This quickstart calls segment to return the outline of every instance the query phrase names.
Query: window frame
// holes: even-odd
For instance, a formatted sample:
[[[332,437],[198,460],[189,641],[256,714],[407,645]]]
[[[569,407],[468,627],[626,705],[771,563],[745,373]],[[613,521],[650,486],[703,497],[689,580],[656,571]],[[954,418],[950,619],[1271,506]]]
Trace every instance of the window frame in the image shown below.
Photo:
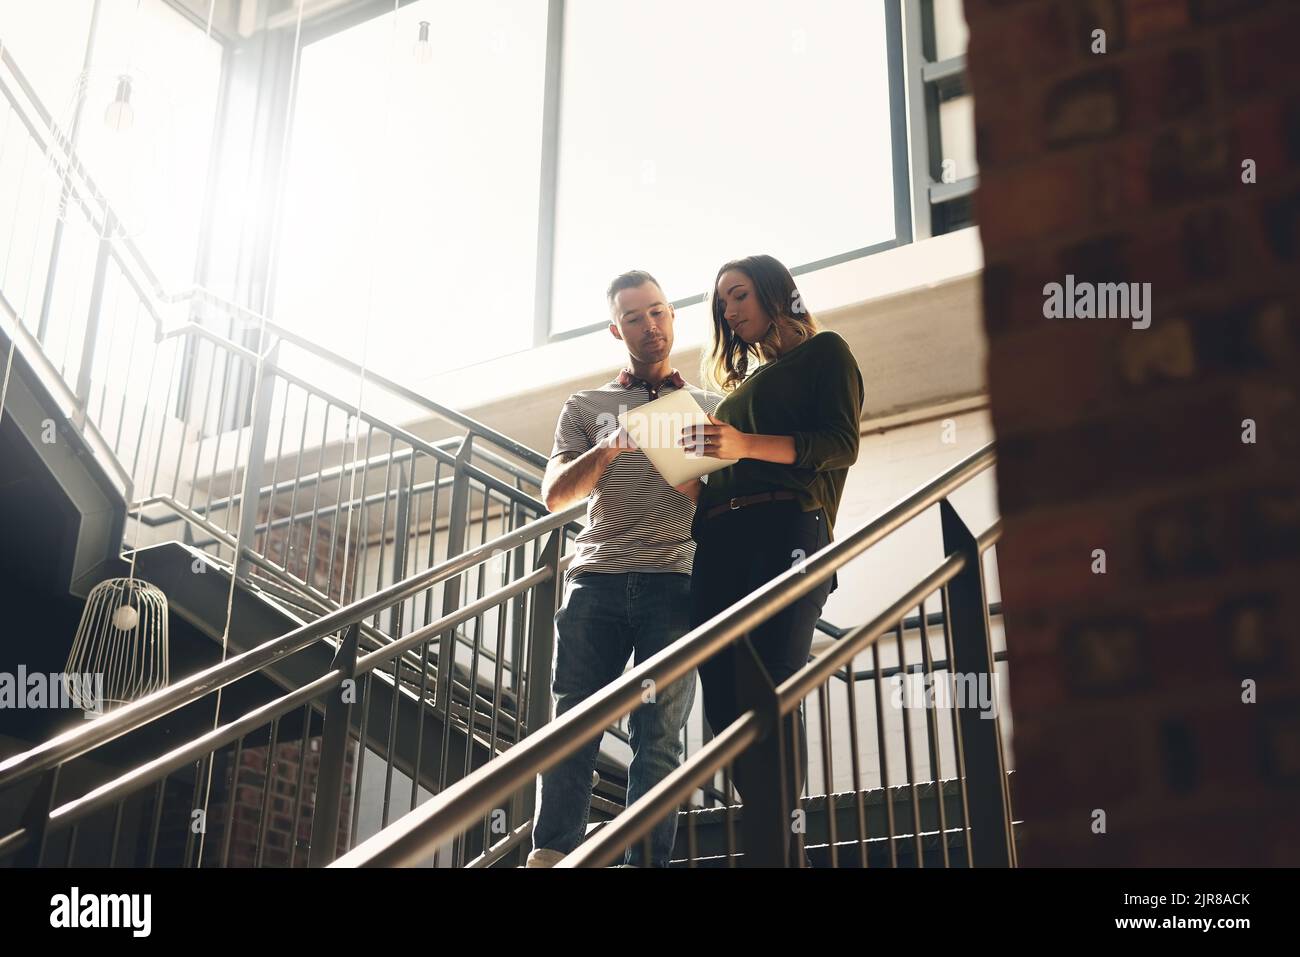
[[[547,0],[542,130],[539,176],[538,233],[536,251],[532,348],[582,336],[606,328],[605,321],[557,332],[553,329],[552,300],[556,236],[556,212],[561,95],[564,55],[563,43],[566,0]],[[895,238],[792,267],[791,274],[798,276],[910,243],[914,240],[914,190],[909,159],[909,142],[914,120],[909,109],[903,14],[904,0],[880,0],[884,4]],[[327,37],[404,6],[415,0],[364,0],[302,26],[301,48]],[[704,301],[704,293],[672,301],[676,309]]]
[[[541,202],[538,237],[534,347],[582,336],[606,328],[607,320],[558,332],[554,331],[552,311],[552,282],[556,235],[556,178],[558,173],[560,86],[563,64],[563,40],[565,0],[549,0],[541,175]],[[907,244],[913,240],[913,202],[908,153],[909,114],[907,109],[901,0],[882,0],[884,7],[890,125],[895,238],[791,267],[791,274],[797,276]],[[673,308],[681,308],[705,301],[703,293],[672,301]]]

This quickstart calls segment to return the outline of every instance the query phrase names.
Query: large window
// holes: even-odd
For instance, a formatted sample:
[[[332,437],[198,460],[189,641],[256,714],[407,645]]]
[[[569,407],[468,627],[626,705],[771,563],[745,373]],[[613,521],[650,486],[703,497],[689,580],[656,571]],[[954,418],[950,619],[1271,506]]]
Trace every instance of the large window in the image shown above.
[[[300,57],[276,282],[275,318],[336,350],[358,355],[365,334],[369,368],[412,383],[604,322],[604,291],[612,276],[629,268],[649,268],[678,302],[703,294],[724,259],[767,251],[796,269],[861,255],[911,238],[897,216],[908,211],[905,166],[893,133],[902,114],[897,3],[854,0],[486,0],[464,5],[421,0],[382,12],[306,45]]]
[[[302,50],[274,313],[278,322],[308,333],[321,344],[359,359],[367,335],[367,364],[372,370],[413,382],[442,371],[528,347],[532,342],[547,4],[536,0],[483,0],[459,5],[422,0],[315,42]],[[420,45],[422,22],[427,23],[427,45]]]
[[[707,290],[722,261],[757,252],[771,253],[793,268],[895,241],[895,204],[885,3],[856,0],[654,0],[567,0],[565,21],[551,330],[558,333],[605,321],[604,289],[613,275],[630,268],[646,268],[659,278],[669,298],[684,299]]]

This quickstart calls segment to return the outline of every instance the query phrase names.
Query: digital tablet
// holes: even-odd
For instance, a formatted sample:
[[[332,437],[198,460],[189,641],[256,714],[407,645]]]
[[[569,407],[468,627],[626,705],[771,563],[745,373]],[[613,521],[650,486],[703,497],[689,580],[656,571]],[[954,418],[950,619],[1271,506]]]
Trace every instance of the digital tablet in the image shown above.
[[[674,390],[644,405],[621,414],[617,420],[669,484],[676,486],[733,464],[738,460],[688,455],[685,449],[677,444],[683,429],[697,424],[709,424],[709,416],[687,388]]]

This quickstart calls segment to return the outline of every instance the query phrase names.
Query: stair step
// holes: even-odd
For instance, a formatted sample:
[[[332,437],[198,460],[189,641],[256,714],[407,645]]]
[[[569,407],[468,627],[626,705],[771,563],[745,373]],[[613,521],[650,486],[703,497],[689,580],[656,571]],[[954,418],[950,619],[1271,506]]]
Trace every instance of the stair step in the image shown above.
[[[806,842],[804,846],[808,864],[815,868],[917,868],[917,842],[913,833],[898,834],[892,839],[893,856],[890,849],[891,839],[887,836],[870,836],[865,839],[838,840],[834,845],[835,855],[833,860],[829,842]],[[920,836],[922,868],[963,868],[968,867],[966,835],[964,828],[952,827],[942,834],[938,832],[922,832]],[[718,867],[743,866],[743,850],[729,857],[726,853],[698,854],[693,867]],[[679,844],[670,863],[670,867],[691,867],[687,856]],[[1023,830],[1013,825],[1014,840],[1018,846],[1023,842]],[[945,862],[943,845],[946,841],[948,852]]]
[[[861,791],[862,815],[869,848],[882,847],[868,853],[888,855],[888,835],[892,830],[899,854],[914,858],[914,833],[918,826],[913,822],[912,785],[899,785],[888,789],[893,815],[892,825],[887,810],[885,789],[875,788]],[[845,847],[857,858],[859,826],[859,793],[840,792],[830,796],[818,795],[803,800],[802,807],[805,813],[805,845],[810,848],[822,847],[828,864],[831,836],[827,806],[834,808],[836,848]],[[924,851],[924,866],[942,865],[942,849],[937,837],[942,827],[949,834],[959,834],[963,817],[960,781],[950,778],[942,781],[939,789],[933,781],[915,784],[920,831],[924,848],[927,839],[933,845]],[[712,807],[679,812],[673,859],[685,861],[693,840],[696,859],[726,861],[728,847],[727,808]],[[740,848],[742,841],[743,803],[730,807],[734,846]],[[937,796],[942,793],[944,817],[940,822]],[[868,857],[868,866],[878,866],[874,858]],[[1008,774],[1008,781],[1014,784],[1014,771]],[[928,860],[932,850],[937,864]],[[963,865],[965,860],[964,851],[960,856]]]

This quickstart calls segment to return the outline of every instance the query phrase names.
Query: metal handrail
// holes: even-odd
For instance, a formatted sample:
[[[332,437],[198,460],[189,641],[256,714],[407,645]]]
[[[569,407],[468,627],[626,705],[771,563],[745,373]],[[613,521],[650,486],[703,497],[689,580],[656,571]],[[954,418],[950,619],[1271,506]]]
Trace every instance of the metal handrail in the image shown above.
[[[778,687],[777,692],[781,715],[787,714],[798,707],[799,702],[823,683],[844,664],[852,660],[861,649],[899,622],[908,610],[918,606],[925,597],[935,592],[963,570],[966,560],[959,552],[948,556],[926,578],[868,624],[852,630],[850,634]],[[1001,519],[991,526],[994,542],[1001,535]]]
[[[300,650],[318,640],[351,626],[440,582],[450,579],[493,557],[494,552],[519,547],[567,523],[586,503],[580,503],[565,511],[551,514],[333,611],[320,618],[120,708],[92,722],[51,739],[0,763],[0,790],[142,727],[149,721],[169,713]]]
[[[421,451],[413,447],[397,451],[390,456],[379,454],[360,462],[328,466],[298,476],[298,482],[305,485],[315,482],[326,482],[337,479],[354,469],[358,471],[368,471],[390,461],[394,464],[404,463]],[[491,453],[475,449],[475,453],[515,477],[523,479],[540,486],[540,478],[517,468],[514,464]],[[266,496],[288,490],[294,483],[293,479],[286,478],[275,483],[261,486],[258,490],[258,496]],[[211,500],[207,507],[214,509],[229,507],[243,500],[243,493],[235,493],[228,496]],[[430,446],[454,453],[454,449],[463,439],[459,436],[453,436],[446,439],[430,442]]]
[[[253,530],[260,533],[270,528],[282,527],[315,515],[328,515],[342,511],[352,506],[363,506],[381,503],[395,494],[391,491],[358,495],[315,510],[277,517],[269,522],[257,522]],[[315,472],[263,486],[257,492],[257,499],[292,489],[295,485],[307,487],[316,482],[322,483],[337,480],[339,473],[351,471],[352,465],[334,466]],[[176,510],[160,514],[142,511],[154,505],[167,504],[171,496],[159,494],[131,504],[132,510],[140,509],[138,520],[150,528],[159,527],[186,520],[187,516]],[[495,500],[504,505],[511,504],[525,507],[539,514],[546,514],[545,504],[520,489],[510,489],[502,484],[486,485],[484,491],[500,497]],[[242,503],[244,495],[240,492],[206,502],[204,508],[205,513],[230,509]],[[379,467],[375,463],[387,460],[387,456],[380,455],[356,466],[356,471],[363,472]],[[422,447],[395,453],[392,457],[395,462],[408,460],[416,453],[423,453]],[[435,483],[427,482],[412,487],[412,492],[424,492],[432,488]],[[585,527],[579,520],[567,525],[567,530],[577,534]],[[439,488],[454,484],[454,474],[439,480]],[[468,473],[472,479],[486,474],[477,469]],[[536,478],[520,474],[534,484],[540,484]],[[448,440],[434,445],[441,448]],[[458,436],[453,441],[462,441]],[[475,450],[477,456],[482,450]]]
[[[483,487],[484,499],[500,497],[509,506],[522,506],[520,518],[538,515],[533,522],[302,626],[96,721],[0,762],[0,789],[50,770],[219,689],[356,624],[364,633],[368,617],[474,568],[497,553],[513,551],[557,530],[581,529],[582,503],[553,516],[530,492],[540,487],[541,479],[528,470],[545,466],[548,458],[471,418],[344,359],[244,308],[198,287],[176,294],[166,292],[131,239],[112,227],[116,221],[105,197],[91,179],[74,147],[46,110],[7,51],[2,51],[11,77],[0,76],[0,89],[39,149],[47,154],[71,204],[79,206],[100,240],[100,265],[114,262],[144,308],[135,326],[144,340],[151,332],[155,347],[172,338],[183,348],[193,348],[194,342],[205,338],[229,356],[257,365],[262,375],[295,384],[340,409],[351,407],[317,385],[296,376],[275,361],[273,348],[265,348],[277,336],[341,368],[361,374],[363,379],[467,430],[467,435],[429,443],[358,408],[357,417],[411,445],[410,457],[427,455]],[[209,303],[242,320],[257,320],[269,335],[259,336],[258,352],[224,336],[216,329],[199,324],[197,311],[178,324],[165,306],[186,300]],[[562,574],[570,559],[561,558],[492,594],[504,600],[517,598],[523,591]],[[357,663],[364,670],[402,653],[433,632],[427,627],[376,649]],[[275,572],[274,566],[206,519],[200,526],[235,548],[239,559]],[[94,429],[88,392],[80,379],[69,414]],[[82,376],[87,383],[97,342],[105,341],[88,325],[82,348]],[[486,701],[473,684],[465,686],[470,715],[466,734],[475,735],[475,709]],[[448,680],[447,716],[452,717],[461,686],[453,659]],[[243,491],[228,496],[228,505],[260,494],[255,471]],[[439,621],[444,625],[470,619],[482,600]],[[165,496],[153,496],[191,522],[199,518]],[[98,806],[96,794],[75,801],[77,807]],[[124,475],[125,500],[132,505],[131,475]],[[255,441],[249,458],[261,458],[262,446]],[[319,469],[312,481],[323,482],[330,473]],[[114,450],[109,454],[113,465],[121,469]],[[296,708],[298,697],[280,699]],[[228,330],[238,338],[241,330],[233,324]],[[455,454],[454,442],[467,454]],[[158,770],[154,764],[137,772]],[[43,357],[39,342],[33,352]],[[305,595],[315,592],[308,584]]]
[[[484,426],[468,416],[443,406],[385,377],[363,369],[360,365],[333,353],[278,325],[262,315],[230,301],[200,286],[195,286],[182,292],[170,293],[165,290],[129,237],[115,231],[103,237],[109,248],[109,253],[121,268],[123,276],[136,290],[151,316],[157,340],[194,333],[249,361],[261,360],[263,369],[289,382],[295,382],[310,393],[318,396],[335,405],[346,405],[328,393],[280,368],[269,355],[261,356],[190,319],[164,333],[162,320],[158,311],[146,300],[151,297],[159,303],[170,304],[186,301],[207,302],[229,313],[231,317],[246,322],[260,323],[265,330],[339,367],[358,374],[399,396],[447,420],[462,426],[472,435],[478,435],[509,453],[535,466],[544,467],[547,461],[544,455]],[[331,613],[324,618],[264,644],[226,663],[228,665],[260,652],[266,652],[265,664],[269,664],[281,657],[302,649],[315,640],[348,626],[339,616],[349,609],[359,607],[384,596],[391,596],[395,590],[410,582],[420,580],[413,594],[443,579],[431,577],[441,569],[452,564],[456,559],[392,585],[387,589]],[[65,152],[70,171],[75,171],[85,186],[68,182],[68,191],[77,194],[77,200],[93,225],[97,224],[95,214],[81,194],[83,189],[88,190],[94,200],[102,206],[103,222],[112,222],[112,213],[103,197],[90,179],[75,152],[36,98],[13,60],[6,54],[5,61],[32,102],[44,123],[51,131],[50,139]],[[146,722],[185,705],[213,688],[221,687],[264,666],[258,663],[241,674],[225,679],[205,672],[195,678],[205,677],[217,683],[191,689],[196,691],[193,697],[175,699],[175,703],[169,706],[155,702],[152,706],[163,709],[152,713],[139,709],[132,713],[139,715],[140,722],[123,726],[103,739],[107,741],[129,732]],[[370,415],[358,412],[361,418],[376,424],[407,442],[416,443],[408,453],[398,453],[397,457],[412,455],[417,451],[449,464],[453,457],[443,449],[446,444],[457,439],[426,443],[396,426],[392,426]],[[455,463],[470,476],[485,485],[485,497],[489,489],[514,499],[518,496],[525,500],[527,504],[541,510],[541,504],[520,489],[511,488],[507,482],[497,482],[495,478],[473,467],[468,461]],[[45,744],[61,743],[75,750],[75,754],[49,759],[44,768],[83,753],[103,742],[76,737],[83,731],[95,728],[104,733],[106,719],[72,733],[71,740],[67,734]],[[535,485],[539,482],[535,477],[526,475],[517,466],[487,450],[474,449],[473,453],[518,479],[524,479]],[[41,767],[18,766],[13,763],[16,759],[0,763],[0,787],[40,771]],[[0,86],[38,143],[43,141],[21,107],[0,77]],[[502,543],[514,541],[513,537],[534,526],[525,526],[474,550],[501,548]],[[143,276],[149,289],[148,294],[141,288],[118,249],[118,244]],[[337,471],[341,476],[343,467],[330,467],[306,477],[308,481],[323,481]],[[290,637],[300,643],[291,648],[271,649]],[[222,502],[229,504],[243,501],[244,493],[234,493]],[[246,545],[243,550],[254,564],[260,564]],[[321,634],[314,633],[325,627],[326,623],[338,619],[338,624],[329,627]],[[546,530],[538,530],[533,537],[519,541],[515,547],[543,534]],[[36,754],[43,749],[38,748],[16,758],[24,758]],[[121,716],[131,709],[126,708],[114,713],[114,717]],[[568,512],[576,514],[581,506],[575,506]],[[468,552],[457,559],[462,560],[476,552]],[[151,517],[142,516],[147,524],[152,524]],[[446,573],[449,578],[459,572],[453,570]],[[372,612],[363,611],[361,617],[368,617]],[[254,525],[254,531],[269,526]],[[206,510],[211,511],[213,505],[209,502]],[[153,499],[159,501],[167,497],[160,496]],[[381,603],[376,610],[387,607]],[[465,567],[471,567],[477,563],[471,562]],[[570,522],[566,527],[573,527],[574,523]],[[278,486],[273,482],[272,490]],[[263,490],[258,489],[259,498]],[[537,525],[546,520],[539,519]],[[287,481],[281,485],[288,487]]]
[[[762,736],[762,719],[756,710],[745,712],[686,761],[672,771],[622,813],[608,823],[603,831],[568,854],[555,866],[563,868],[598,866],[620,853],[612,849],[628,846],[666,814],[680,806],[682,797],[708,782],[718,770],[733,762]]]
[[[850,630],[834,624],[819,618],[817,622],[817,629],[837,640],[847,635]],[[928,626],[941,626],[945,621],[945,614],[941,611],[926,613],[924,624]],[[921,625],[921,619],[919,615],[907,617],[903,623],[905,630],[917,630]],[[998,601],[991,601],[988,605],[988,612],[991,617],[1000,617],[1002,613],[1002,604]]]
[[[507,502],[523,506],[539,513],[547,512],[545,504],[527,493],[515,488],[474,466],[467,463],[459,466],[469,477],[479,482],[485,489],[495,493]],[[395,438],[411,446],[413,450],[445,465],[457,467],[454,455],[439,447],[424,442],[412,434],[364,413],[358,418],[372,425],[376,425]],[[296,484],[304,485],[314,481],[329,481],[333,478],[321,478],[327,470],[276,483],[275,490],[288,489]],[[224,498],[214,500],[206,505],[207,510],[212,511],[230,508],[243,501],[243,493],[236,493]],[[345,500],[333,506],[326,506],[323,511],[329,512],[371,499],[383,500],[386,496],[380,492]],[[176,519],[162,519],[155,517],[143,517],[144,524],[152,526],[167,524]],[[356,464],[356,472],[369,471],[370,463]],[[267,486],[258,489],[258,496],[273,494]],[[303,516],[279,516],[275,521],[282,522]],[[581,531],[582,525],[574,523],[574,532]],[[262,529],[266,523],[258,523],[257,528]],[[344,467],[344,471],[352,470],[350,465]],[[152,496],[157,501],[165,496]]]
[[[392,424],[372,413],[360,409],[356,414],[358,420],[379,428],[394,438],[446,465],[456,465],[456,456],[445,449],[421,439],[407,430]],[[521,502],[539,510],[545,510],[545,504],[468,463],[461,466],[471,478],[507,497],[518,496]],[[281,379],[315,395],[322,400],[340,408],[348,408],[350,404],[325,389],[308,382],[299,376],[272,365],[270,370]]]
[[[281,602],[292,601],[301,602],[303,610],[322,615],[337,609],[337,601],[310,585],[295,578],[245,544],[240,549],[241,555],[265,574],[253,580],[253,584]],[[236,538],[169,496],[156,496],[145,501],[143,505],[160,504],[169,508],[178,520],[187,522],[212,536],[212,544],[222,545],[234,551],[236,546]],[[380,629],[362,622],[360,635],[376,647],[392,642],[394,638]],[[456,641],[463,646],[475,647],[475,641],[457,631]],[[486,660],[495,663],[496,659],[490,650],[480,647],[479,652]],[[188,547],[201,548],[203,543],[197,543]],[[289,594],[275,594],[280,589]],[[407,662],[413,667],[418,667],[415,662]],[[220,563],[222,559],[212,556]]]
[[[546,456],[456,410],[441,404],[406,386],[331,351],[259,313],[240,305],[201,285],[195,285],[181,292],[167,293],[159,285],[154,290],[156,297],[169,304],[190,299],[208,303],[228,312],[230,316],[250,324],[259,324],[279,338],[357,375],[364,374],[367,381],[380,385],[394,394],[476,434],[503,448],[532,465],[544,469],[548,461]]]
[[[552,569],[542,567],[457,611],[441,618],[382,648],[377,649],[358,659],[351,674],[336,666],[308,683],[267,702],[107,781],[79,797],[72,799],[47,812],[50,824],[66,827],[115,802],[123,799],[179,769],[243,737],[250,732],[312,701],[341,684],[346,679],[374,672],[387,681],[387,674],[376,670],[383,664],[442,631],[453,628],[531,588],[550,577]],[[0,839],[0,857],[9,855],[25,846],[33,835],[27,827],[19,828]],[[466,734],[473,736],[477,731],[472,721],[467,721]]]
[[[76,397],[65,380],[37,344],[31,332],[21,321],[9,300],[0,292],[0,317],[8,316],[12,323],[12,333],[0,322],[0,340],[5,346],[14,348],[30,364],[38,379],[51,394],[57,406],[74,414],[78,408]],[[113,452],[111,446],[95,424],[88,418],[80,424],[80,435],[94,459],[112,473],[111,480],[115,481],[121,494],[129,495],[131,476]]]
[[[198,286],[177,294],[166,291],[129,237],[103,226],[116,221],[105,197],[90,176],[77,152],[39,97],[8,50],[3,50],[3,61],[13,83],[0,76],[0,88],[37,145],[56,160],[67,190],[103,239],[105,254],[112,257],[146,309],[146,328],[152,327],[155,343],[190,335],[206,339],[229,355],[262,364],[263,371],[287,382],[297,382],[307,391],[343,408],[348,405],[275,365],[271,349],[263,356],[190,319],[177,325],[165,323],[156,305],[172,304],[188,299],[210,303],[246,322],[270,320]],[[545,464],[545,457],[472,419],[378,375],[367,373],[368,380],[468,429],[470,438],[475,435],[499,446],[500,454],[480,444],[463,463],[447,450],[449,442],[464,442],[464,436],[428,444],[361,411],[360,418],[414,443],[408,455],[429,455],[484,485],[485,495],[494,495],[539,515],[546,512],[545,506],[524,489],[540,487],[540,478],[525,471],[528,465]],[[360,367],[272,323],[266,329],[335,364],[360,372]],[[110,451],[108,464],[117,469],[130,507],[132,479]],[[502,481],[472,464],[474,458],[516,481]],[[85,408],[86,396],[77,395],[70,406],[74,416]],[[220,504],[242,503],[246,493],[236,492]],[[138,517],[147,525],[159,524],[157,516],[141,512]],[[82,415],[82,432],[93,432],[95,427],[89,416]],[[163,520],[174,521],[183,517],[178,510]],[[567,526],[570,531],[582,530],[576,520]],[[251,532],[262,531],[268,526],[256,523]],[[323,480],[330,473],[319,472],[314,479]],[[506,455],[527,460],[518,464]],[[210,501],[204,511],[211,513],[214,504]]]
[[[641,704],[645,681],[662,688],[687,675],[775,613],[825,583],[841,567],[995,463],[994,447],[991,442],[888,508],[875,519],[841,539],[836,540],[691,631],[477,771],[459,781],[335,861],[332,866],[410,866],[424,859],[433,848],[520,788],[551,763],[567,757]]]
[[[548,461],[547,457],[464,414],[427,398],[419,393],[371,370],[365,369],[364,374],[368,382],[375,382],[392,392],[484,438],[537,467],[544,469]],[[328,350],[268,319],[266,325],[276,336],[358,375],[364,373],[361,365]]]
[[[556,866],[569,868],[603,866],[618,856],[624,847],[640,839],[656,822],[679,807],[684,798],[732,760],[758,736],[761,717],[757,710],[750,710],[741,715],[731,726],[629,807],[599,835],[581,845]],[[870,646],[905,622],[907,611],[920,605],[925,597],[944,587],[966,567],[967,557],[958,551],[948,556],[908,592],[867,623],[849,630],[838,642],[775,688],[778,715],[794,712],[803,700]],[[1003,526],[999,518],[977,540],[977,550],[980,555],[1000,538]]]
[[[195,761],[279,717],[296,709],[338,686],[349,676],[342,669],[333,668],[323,675],[191,740],[108,781],[91,791],[52,810],[49,815],[51,822],[63,825],[82,818]],[[373,672],[381,665],[441,632],[458,625],[534,586],[549,577],[551,569],[541,568],[453,613],[442,617],[383,648],[377,649],[357,659],[353,677]],[[466,734],[474,735],[476,729],[470,723]]]

